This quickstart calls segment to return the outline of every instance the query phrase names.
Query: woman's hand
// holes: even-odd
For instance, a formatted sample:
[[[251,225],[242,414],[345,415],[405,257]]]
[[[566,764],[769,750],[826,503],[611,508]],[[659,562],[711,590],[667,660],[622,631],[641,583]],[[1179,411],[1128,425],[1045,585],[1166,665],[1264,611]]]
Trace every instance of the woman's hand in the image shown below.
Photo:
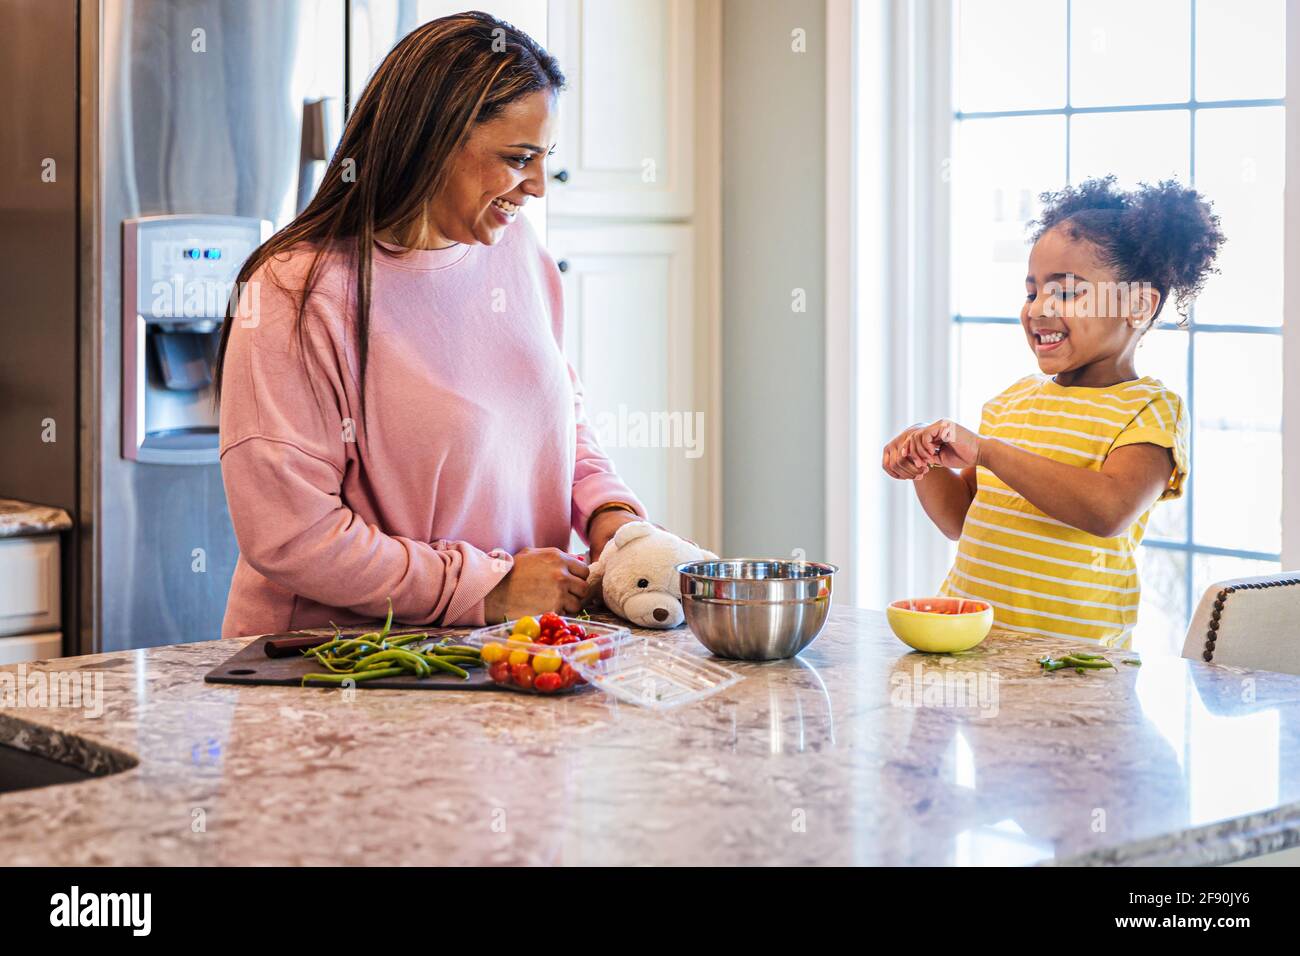
[[[950,420],[942,419],[912,432],[910,439],[910,459],[919,463],[927,469],[934,464],[949,468],[962,469],[976,467],[979,463],[982,438],[977,434]]]
[[[484,599],[484,615],[486,623],[495,623],[523,616],[550,611],[566,615],[576,615],[581,610],[586,594],[586,580],[590,570],[582,560],[557,548],[525,548],[514,555],[514,566]]]
[[[902,480],[919,480],[927,474],[929,469],[920,460],[913,457],[912,438],[919,431],[921,426],[911,426],[903,431],[885,446],[882,456],[882,468],[889,476]]]
[[[598,560],[605,547],[623,524],[643,520],[637,515],[621,508],[607,510],[599,513],[592,519],[588,529],[588,539],[590,551],[591,562]]]

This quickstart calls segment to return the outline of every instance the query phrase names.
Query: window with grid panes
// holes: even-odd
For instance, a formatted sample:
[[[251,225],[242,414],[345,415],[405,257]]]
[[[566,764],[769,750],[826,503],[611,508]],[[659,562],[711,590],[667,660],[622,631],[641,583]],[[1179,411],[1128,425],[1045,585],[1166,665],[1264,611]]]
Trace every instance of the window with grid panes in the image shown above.
[[[1191,477],[1182,499],[1156,505],[1139,559],[1143,592],[1135,650],[1177,654],[1190,613],[1205,588],[1219,579],[1278,571],[1281,545],[1282,273],[1284,154],[1285,3],[1274,0],[953,0],[955,57],[951,222],[953,382],[960,420],[977,427],[983,402],[1037,365],[1018,323],[1028,251],[1026,224],[1038,215],[1041,192],[1111,172],[1126,186],[1173,177],[1193,185],[1213,201],[1227,238],[1214,275],[1183,321],[1170,301],[1138,350],[1138,373],[1155,376],[1184,396],[1191,416]]]

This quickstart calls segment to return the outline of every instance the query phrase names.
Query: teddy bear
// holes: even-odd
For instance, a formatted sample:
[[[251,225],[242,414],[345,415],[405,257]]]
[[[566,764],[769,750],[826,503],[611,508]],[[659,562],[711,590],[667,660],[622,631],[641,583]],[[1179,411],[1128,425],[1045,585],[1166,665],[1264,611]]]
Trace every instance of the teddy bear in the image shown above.
[[[613,613],[636,625],[649,628],[675,628],[684,622],[679,579],[676,566],[685,562],[718,558],[715,554],[681,538],[647,521],[635,521],[622,525],[605,547],[599,559],[591,565],[588,580],[588,593],[602,593],[605,606]]]

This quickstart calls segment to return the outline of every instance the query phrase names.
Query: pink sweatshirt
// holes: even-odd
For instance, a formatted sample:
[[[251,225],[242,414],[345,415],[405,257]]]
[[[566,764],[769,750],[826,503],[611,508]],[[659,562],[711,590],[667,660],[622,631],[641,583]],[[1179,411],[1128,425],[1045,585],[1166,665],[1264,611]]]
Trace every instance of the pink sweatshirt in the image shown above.
[[[522,216],[495,246],[470,245],[398,255],[375,251],[364,421],[361,413],[349,267],[339,254],[325,258],[308,315],[305,351],[294,338],[295,306],[281,286],[300,289],[312,254],[298,252],[259,269],[244,297],[252,315],[236,321],[228,345],[220,418],[220,455],[229,508],[240,550],[221,632],[228,637],[382,618],[391,596],[396,619],[412,624],[475,625],[484,623],[484,596],[511,570],[513,553],[526,546],[568,548],[571,528],[583,536],[590,514],[602,504],[623,500],[644,511],[601,450],[583,412],[581,385],[562,353],[562,297],[559,271]]]

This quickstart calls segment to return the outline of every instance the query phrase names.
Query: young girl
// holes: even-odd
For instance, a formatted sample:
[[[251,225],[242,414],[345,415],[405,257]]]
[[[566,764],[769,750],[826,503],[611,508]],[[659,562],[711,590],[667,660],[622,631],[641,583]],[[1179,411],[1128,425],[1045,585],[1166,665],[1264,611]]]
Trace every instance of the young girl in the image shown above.
[[[959,542],[956,560],[942,587],[942,594],[989,601],[999,627],[1034,635],[1093,640],[1125,648],[1137,619],[1140,590],[1134,557],[1156,500],[1180,497],[1188,471],[1186,406],[1180,397],[1157,380],[1136,374],[1135,351],[1172,292],[1181,312],[1201,288],[1224,238],[1208,205],[1196,192],[1169,181],[1124,193],[1109,176],[1047,195],[1030,254],[1021,326],[1043,374],[1024,377],[985,404],[978,434],[948,419],[906,429],[885,447],[882,465],[893,478],[911,479],[925,512],[948,537]]]

